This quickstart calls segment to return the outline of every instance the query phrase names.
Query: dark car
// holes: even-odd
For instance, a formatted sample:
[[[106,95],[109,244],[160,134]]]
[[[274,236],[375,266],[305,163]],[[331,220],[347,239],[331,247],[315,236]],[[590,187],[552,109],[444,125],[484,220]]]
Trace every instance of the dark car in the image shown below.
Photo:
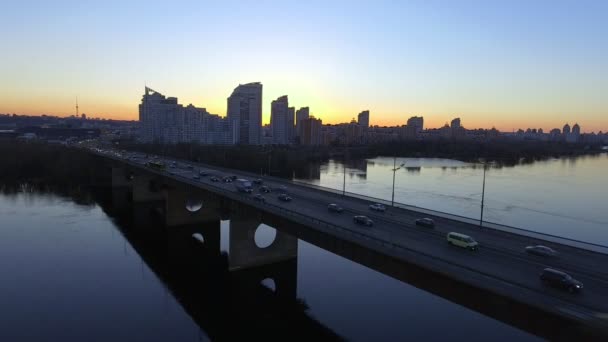
[[[271,191],[271,189],[267,186],[261,186],[259,190],[261,192],[266,193],[270,193]]]
[[[333,212],[339,213],[343,212],[344,209],[336,204],[334,203],[332,203],[327,206],[328,211]]]
[[[540,275],[540,278],[543,284],[549,285],[573,293],[580,291],[583,287],[583,283],[573,278],[568,274],[564,272],[550,268],[545,268]]]
[[[433,220],[429,218],[423,218],[415,220],[415,224],[421,226],[429,228],[434,228],[435,224]]]
[[[257,179],[253,180],[253,183],[257,185],[259,185],[263,184],[263,180],[261,179]]]
[[[201,177],[205,177],[209,175],[208,173],[204,171],[200,171],[199,173]]]
[[[258,201],[263,203],[265,202],[265,198],[260,194],[255,194],[253,197],[255,201]]]
[[[365,216],[359,215],[358,216],[354,216],[353,219],[354,223],[367,226],[369,227],[373,226],[373,221],[369,218]]]
[[[210,178],[210,181],[214,182],[218,182],[219,180],[220,179],[214,176]]]
[[[540,256],[549,257],[556,257],[558,253],[554,250],[552,248],[540,245],[536,245],[534,246],[528,246],[524,249],[526,253]]]
[[[375,211],[381,212],[385,212],[386,211],[386,207],[382,204],[378,203],[374,203],[374,204],[369,205],[369,209]]]
[[[222,181],[225,183],[229,183],[233,181],[231,177],[226,177],[228,176],[224,177],[223,176]]]
[[[291,197],[286,194],[283,193],[278,196],[278,199],[285,202],[289,202],[293,199]]]
[[[235,175],[233,175],[228,177],[232,180],[236,180],[238,177]]]

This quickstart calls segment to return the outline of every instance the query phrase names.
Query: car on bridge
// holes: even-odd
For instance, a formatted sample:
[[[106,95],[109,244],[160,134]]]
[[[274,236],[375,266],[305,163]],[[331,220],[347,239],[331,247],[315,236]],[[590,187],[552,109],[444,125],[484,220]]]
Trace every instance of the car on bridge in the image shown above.
[[[222,182],[227,183],[231,183],[233,181],[231,177],[226,176],[222,178]]]
[[[218,182],[219,180],[220,179],[214,176],[210,178],[210,181],[213,182]]]
[[[555,269],[549,268],[544,268],[540,275],[540,278],[543,284],[558,288],[567,291],[571,293],[579,292],[583,287],[583,283],[575,279],[568,274],[564,272]]]
[[[253,197],[254,200],[260,202],[265,203],[265,198],[260,194],[255,194]]]
[[[449,232],[447,235],[447,240],[448,244],[468,249],[473,251],[479,249],[479,244],[471,237],[467,235],[455,232]]]
[[[334,203],[330,203],[327,208],[329,212],[342,213],[344,209],[338,205]]]
[[[284,193],[278,196],[278,199],[284,202],[289,202],[293,199],[291,197]]]
[[[209,175],[210,174],[204,171],[200,171],[199,174],[201,177],[205,177]]]
[[[435,224],[433,220],[429,218],[421,218],[415,220],[415,224],[421,226],[429,228],[434,228]]]
[[[549,247],[541,245],[535,245],[533,246],[529,246],[525,247],[525,252],[529,254],[546,257],[556,257],[558,254],[555,250]]]
[[[378,203],[374,203],[374,204],[369,205],[369,209],[375,211],[381,212],[385,212],[386,211],[386,207],[382,204]]]
[[[199,180],[200,178],[201,177],[197,174],[194,174],[192,178],[196,180]]]
[[[258,185],[259,185],[263,184],[263,180],[261,179],[255,179],[254,181],[253,179],[253,184]]]
[[[366,216],[360,215],[356,215],[358,216],[353,216],[353,222],[357,224],[367,226],[369,227],[373,226],[374,222],[369,218]]]
[[[267,186],[261,186],[259,189],[260,192],[266,193],[270,193],[271,191],[271,189]]]

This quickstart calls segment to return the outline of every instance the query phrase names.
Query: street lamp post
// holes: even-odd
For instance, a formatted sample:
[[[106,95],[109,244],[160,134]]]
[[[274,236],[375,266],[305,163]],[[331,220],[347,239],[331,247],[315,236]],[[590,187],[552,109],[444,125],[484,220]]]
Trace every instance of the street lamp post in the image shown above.
[[[343,191],[342,195],[345,196],[345,189],[346,173],[346,162],[344,157],[343,164]]]
[[[392,170],[393,172],[393,180],[392,191],[392,195],[391,206],[394,207],[394,203],[395,187],[395,179],[396,171],[402,168],[405,164],[406,163],[402,163],[399,167],[396,167],[396,155],[394,158],[394,166]]]
[[[483,163],[483,175],[482,188],[481,209],[479,224],[480,227],[482,227],[483,221],[484,205],[485,195],[485,191],[486,171],[487,165],[484,161]]]

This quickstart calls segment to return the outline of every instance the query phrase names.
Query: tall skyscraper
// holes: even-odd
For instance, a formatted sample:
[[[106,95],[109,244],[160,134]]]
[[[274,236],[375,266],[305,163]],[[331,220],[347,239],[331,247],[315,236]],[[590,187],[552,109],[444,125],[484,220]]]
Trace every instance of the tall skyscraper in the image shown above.
[[[289,144],[289,115],[288,96],[286,95],[279,98],[271,102],[271,116],[270,123],[272,131],[273,143],[276,144]],[[293,120],[291,124],[293,125]]]
[[[359,125],[363,130],[363,131],[367,130],[368,127],[369,129],[369,119],[370,115],[369,110],[365,110],[358,114],[358,121],[357,121]]]
[[[227,110],[227,117],[232,122],[235,127],[234,131],[236,135],[234,139],[236,143],[257,145],[261,143],[262,113],[262,84],[259,82],[242,84],[235,88],[233,92],[227,100],[228,109]]]
[[[563,134],[565,135],[570,134],[571,130],[570,126],[569,124],[565,124],[563,127]]]
[[[300,137],[302,133],[301,132],[301,126],[300,124],[302,120],[310,118],[309,117],[309,107],[303,107],[296,111],[296,124],[295,122],[296,128],[296,136]]]
[[[456,118],[452,120],[451,123],[450,127],[453,129],[451,130],[458,129],[461,127],[461,122],[460,118]]]

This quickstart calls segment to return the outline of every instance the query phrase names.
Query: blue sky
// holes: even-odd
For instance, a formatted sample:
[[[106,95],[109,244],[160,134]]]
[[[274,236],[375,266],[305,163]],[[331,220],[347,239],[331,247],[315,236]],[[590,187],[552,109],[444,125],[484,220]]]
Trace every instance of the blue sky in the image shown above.
[[[91,115],[135,119],[144,85],[222,115],[226,112],[226,98],[238,83],[261,81],[264,85],[264,120],[268,121],[271,100],[287,93],[293,107],[310,106],[312,113],[331,123],[347,121],[363,109],[371,109],[371,124],[403,124],[410,115],[424,115],[429,126],[438,126],[458,115],[466,127],[497,127],[503,130],[529,126],[547,129],[578,121],[585,130],[608,130],[608,105],[605,99],[608,89],[608,1],[449,1],[233,1],[229,2],[87,1],[22,1],[5,4],[0,19],[0,38],[5,48],[0,56],[0,112],[67,115],[73,113],[74,99],[78,95],[81,109]]]

